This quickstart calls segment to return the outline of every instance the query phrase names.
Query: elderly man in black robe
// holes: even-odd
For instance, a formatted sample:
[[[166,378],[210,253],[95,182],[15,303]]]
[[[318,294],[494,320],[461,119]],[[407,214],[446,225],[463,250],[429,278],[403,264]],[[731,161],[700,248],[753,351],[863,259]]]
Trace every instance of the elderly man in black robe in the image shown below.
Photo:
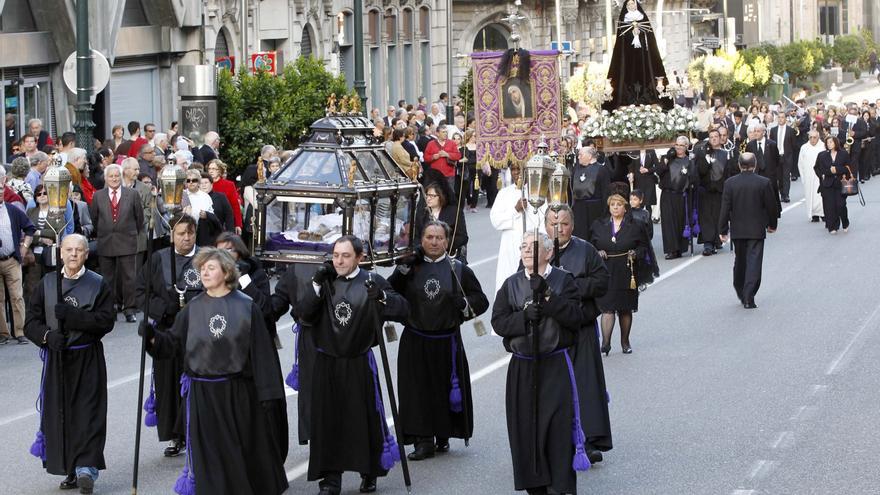
[[[597,160],[597,151],[591,146],[586,146],[581,148],[578,155],[578,163],[573,167],[571,176],[572,208],[576,223],[575,236],[589,237],[590,228],[593,221],[607,216],[607,199],[610,194],[611,175],[608,167],[601,165]]]
[[[139,326],[141,336],[146,325],[151,325],[159,332],[166,332],[173,326],[176,316],[190,300],[202,292],[203,288],[198,270],[191,264],[199,249],[196,245],[196,220],[188,214],[177,214],[171,220],[173,245],[154,252],[149,261],[149,270],[141,270],[135,298],[143,308],[147,282],[151,287],[149,314]],[[181,355],[172,355],[165,358],[153,357],[150,392],[144,404],[146,427],[156,427],[159,441],[169,443],[164,452],[165,457],[176,457],[185,452],[185,411],[180,393],[180,380],[184,369]],[[184,294],[182,303],[178,290]]]
[[[410,310],[409,304],[380,275],[358,268],[364,257],[364,246],[359,238],[346,234],[334,243],[332,264],[326,263],[314,274],[311,291],[305,291],[298,311],[305,322],[310,323],[309,334],[318,350],[313,369],[310,444],[309,481],[319,480],[320,494],[337,495],[341,492],[342,472],[349,471],[360,473],[362,480],[360,491],[366,493],[376,491],[376,478],[385,475],[399,458],[398,445],[385,417],[377,364],[371,348],[377,344],[383,320],[404,322]]]
[[[493,307],[492,324],[494,331],[502,337],[505,349],[513,355],[508,368],[506,391],[506,407],[508,434],[512,457],[515,489],[533,494],[576,493],[576,471],[589,469],[590,465],[585,449],[586,440],[581,423],[578,391],[572,357],[584,319],[578,287],[571,273],[552,266],[553,243],[545,233],[539,233],[537,251],[534,246],[535,233],[526,233],[521,246],[522,261],[525,267],[507,279],[499,290]],[[538,347],[536,352],[532,344],[537,332]],[[535,257],[538,261],[538,272],[533,272]],[[533,299],[533,294],[539,294],[539,299]]]
[[[61,489],[79,488],[82,494],[91,494],[100,470],[106,469],[104,455],[107,427],[107,371],[101,339],[113,329],[115,317],[112,292],[104,278],[84,267],[88,252],[88,241],[81,234],[70,234],[62,240],[63,279],[61,283],[61,301],[58,297],[57,273],[48,273],[35,289],[26,315],[25,334],[34,344],[39,345],[43,368],[39,398],[40,426],[30,452],[41,459],[48,474],[67,476],[60,484]]]
[[[679,135],[673,149],[664,156],[657,168],[661,193],[660,201],[661,219],[661,229],[663,241],[663,249],[667,260],[680,258],[683,252],[687,251],[692,234],[693,218],[693,209],[692,186],[695,182],[696,175],[696,168],[688,155],[688,137]]]
[[[554,267],[570,272],[574,277],[584,314],[583,326],[577,337],[577,343],[572,356],[580,401],[582,427],[587,440],[585,446],[590,462],[601,462],[603,458],[602,452],[607,452],[613,448],[604,369],[599,348],[597,318],[601,313],[595,299],[603,296],[608,288],[609,274],[604,262],[595,247],[589,242],[572,235],[574,224],[572,210],[564,204],[557,212],[548,208],[545,217],[545,226],[547,233],[554,241],[554,253],[551,263]]]
[[[706,144],[697,148],[695,159],[699,180],[696,196],[697,200],[697,208],[700,230],[698,241],[703,244],[703,256],[715,255],[721,244],[719,238],[718,224],[721,210],[721,199],[725,180],[729,177],[727,153],[722,147],[721,135],[718,129],[709,130],[709,138]]]
[[[411,309],[401,338],[398,356],[398,388],[400,400],[400,418],[405,444],[415,444],[415,451],[408,455],[409,460],[418,461],[433,457],[436,452],[448,452],[450,438],[461,438],[468,442],[473,432],[473,406],[468,363],[460,333],[460,324],[483,313],[488,309],[489,303],[473,271],[465,265],[447,255],[448,243],[451,233],[449,225],[440,221],[429,221],[422,230],[421,247],[415,255],[403,259],[388,280],[392,287],[408,301]]]

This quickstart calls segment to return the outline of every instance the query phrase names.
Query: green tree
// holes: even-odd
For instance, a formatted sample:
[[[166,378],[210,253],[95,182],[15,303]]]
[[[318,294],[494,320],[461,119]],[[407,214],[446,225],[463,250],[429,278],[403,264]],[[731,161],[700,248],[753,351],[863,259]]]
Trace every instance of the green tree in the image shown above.
[[[458,91],[458,95],[461,100],[463,105],[468,111],[473,111],[475,103],[474,97],[473,74],[473,68],[469,68],[466,78],[459,84]]]
[[[872,52],[876,52],[878,50],[878,46],[874,39],[872,32],[866,28],[862,28],[859,33],[864,47],[864,49],[859,60],[859,64],[862,69],[869,70],[871,69],[870,60],[870,56]]]
[[[859,72],[858,62],[864,49],[862,40],[859,35],[852,34],[840,36],[835,39],[833,50],[833,59],[842,67],[844,71],[851,72]]]
[[[223,156],[229,168],[229,175],[234,176],[255,160],[262,145],[273,144],[280,149],[292,149],[297,146],[313,122],[324,115],[326,101],[331,92],[340,97],[349,93],[344,78],[329,73],[319,59],[301,57],[293,63],[286,66],[281,74],[275,76],[262,72],[254,74],[244,73],[234,76],[228,71],[221,71],[218,86],[218,110],[219,132],[224,142]]]
[[[789,73],[791,84],[795,85],[797,80],[805,77],[811,74],[814,68],[815,62],[812,52],[807,44],[800,42],[796,42],[783,46],[780,50],[780,56],[783,62],[784,71]]]

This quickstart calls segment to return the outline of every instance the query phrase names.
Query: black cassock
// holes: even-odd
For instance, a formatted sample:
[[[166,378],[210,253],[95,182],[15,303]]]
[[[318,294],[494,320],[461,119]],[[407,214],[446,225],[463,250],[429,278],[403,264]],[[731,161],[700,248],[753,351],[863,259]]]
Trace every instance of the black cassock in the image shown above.
[[[379,411],[381,391],[377,374],[370,365],[381,366],[374,358],[371,348],[378,344],[377,337],[383,320],[404,322],[410,308],[406,300],[394,291],[383,277],[359,269],[351,278],[338,278],[331,284],[325,284],[319,297],[314,291],[305,291],[298,312],[311,326],[304,328],[318,350],[313,369],[309,468],[308,479],[314,481],[335,473],[350,471],[372,476],[384,476],[388,472],[381,464],[382,451],[393,437],[386,425],[386,419]],[[365,282],[371,278],[385,293],[385,305],[367,299]]]
[[[638,41],[639,47],[633,46],[635,32],[631,22],[626,20],[627,11],[626,2],[623,2],[617,25],[615,42],[608,74],[613,90],[612,99],[603,104],[603,109],[610,111],[626,105],[658,104],[667,110],[673,108],[673,100],[669,98],[660,98],[656,88],[658,77],[666,77],[665,70],[649,20],[641,5],[637,3],[637,9],[641,16],[638,20],[640,27]],[[669,82],[664,80],[664,85]]]
[[[153,357],[152,364],[153,371],[151,393],[154,399],[158,438],[161,442],[185,438],[185,413],[180,392],[180,379],[183,372],[183,364],[180,355],[174,355],[164,359]],[[170,256],[172,248],[168,247],[152,253],[149,272],[142,269],[135,295],[142,309],[148,275],[151,286],[151,295],[149,311],[149,317],[156,322],[157,331],[164,332],[171,328],[180,309],[178,294],[172,286]],[[175,252],[175,272],[178,289],[185,290],[184,299],[186,303],[203,291],[199,272],[192,264],[193,257],[199,248],[195,248],[191,256],[183,255]]]
[[[533,367],[536,362],[532,357],[532,325],[526,321],[523,307],[533,296],[523,269],[508,278],[499,290],[493,307],[492,324],[494,331],[503,338],[505,349],[514,355],[509,364],[506,388],[506,410],[508,433],[512,457],[515,489],[520,490],[548,487],[557,493],[576,493],[576,476],[572,466],[575,449],[573,443],[574,405],[571,375],[566,354],[577,343],[577,332],[582,330],[584,316],[577,287],[571,273],[554,267],[545,277],[552,293],[549,300],[544,302],[544,316],[539,323],[538,426],[538,449],[536,453],[533,407]]]
[[[388,279],[391,286],[409,302],[411,311],[402,335],[398,355],[398,392],[400,399],[400,418],[405,444],[415,443],[419,437],[456,438],[469,439],[473,432],[473,407],[469,368],[460,333],[460,325],[467,320],[456,303],[465,297],[476,317],[488,309],[488,300],[472,270],[457,260],[452,260],[456,274],[464,291],[464,296],[455,282],[448,256],[434,262],[424,261],[416,264],[404,274],[405,268],[399,266]],[[461,400],[453,405],[450,396],[454,387]]]
[[[298,391],[297,400],[298,439],[301,446],[309,443],[311,427],[312,380],[316,351],[312,338],[304,338],[309,332],[310,325],[299,314],[300,302],[307,291],[313,292],[311,280],[319,265],[309,264],[290,264],[281,275],[271,299],[273,315],[276,321],[290,310],[294,323],[295,340],[294,349],[294,369],[287,376],[287,383]]]
[[[74,314],[64,321],[68,349],[60,352],[41,347],[41,355],[44,359],[40,429],[44,438],[45,456],[43,466],[51,475],[73,475],[76,467],[93,467],[101,470],[106,468],[103,451],[106,439],[107,399],[107,374],[101,338],[113,329],[115,317],[112,293],[109,286],[101,276],[87,270],[80,278],[74,280],[65,278],[62,283],[62,296]],[[34,290],[26,314],[24,334],[35,344],[44,347],[43,338],[47,331],[58,331],[54,310],[56,300],[56,273],[48,273]]]
[[[698,242],[703,244],[710,243],[720,246],[718,224],[720,220],[721,204],[724,182],[729,177],[728,156],[727,152],[722,149],[711,150],[707,147],[700,147],[697,152],[695,160],[699,175],[699,181],[697,203],[697,207],[700,230]]]
[[[613,448],[608,407],[608,398],[603,365],[599,349],[596,319],[600,313],[595,299],[604,295],[608,287],[609,273],[597,250],[589,242],[573,236],[569,243],[560,249],[559,255],[554,258],[554,265],[570,272],[574,276],[584,313],[584,322],[582,330],[578,334],[574,356],[574,366],[578,387],[582,426],[588,441],[598,450],[607,451]]]
[[[608,215],[607,200],[610,194],[610,172],[607,167],[596,162],[585,166],[578,163],[573,167],[571,179],[572,199],[572,208],[574,215],[574,227],[573,236],[584,238],[589,236],[589,228],[593,221]]]
[[[287,444],[286,405],[278,357],[259,308],[242,292],[234,290],[223,297],[213,297],[205,293],[196,296],[178,315],[171,330],[157,333],[152,344],[148,344],[149,354],[163,359],[182,354],[184,369],[183,382],[188,384],[187,463],[183,474],[193,478],[197,495],[241,495],[276,494],[284,492],[288,486],[284,465]]]
[[[674,158],[670,160],[668,156],[663,158],[657,168],[661,193],[660,201],[661,217],[661,228],[664,253],[670,254],[676,252],[681,253],[687,251],[691,240],[685,234],[690,230],[685,227],[691,224],[692,200],[689,189],[696,174],[695,168],[689,158]]]

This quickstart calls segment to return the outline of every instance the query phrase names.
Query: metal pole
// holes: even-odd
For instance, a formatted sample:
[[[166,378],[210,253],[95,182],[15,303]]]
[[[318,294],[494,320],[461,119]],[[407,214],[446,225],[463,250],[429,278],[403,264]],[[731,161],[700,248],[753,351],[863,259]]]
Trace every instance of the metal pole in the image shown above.
[[[562,30],[561,4],[561,0],[555,0],[555,12],[557,37],[558,47],[560,52],[562,52],[562,43],[563,39]],[[561,57],[557,55],[558,71],[560,79],[563,76],[562,71],[563,66]]]
[[[610,61],[612,53],[615,35],[613,27],[613,23],[612,0],[606,0],[606,23],[605,30],[607,47],[606,51],[607,61]]]
[[[366,86],[364,72],[364,45],[363,22],[363,0],[353,0],[353,7],[354,37],[354,88],[362,102],[362,107],[365,115],[369,115],[367,103]],[[374,70],[379,70],[375,67]]]
[[[92,57],[89,45],[88,1],[77,1],[76,6],[76,42],[77,64],[77,102],[75,106],[76,120],[74,126],[76,133],[77,146],[89,152],[94,150],[93,130],[95,126],[92,114],[91,96],[93,84],[92,77]]]
[[[246,72],[248,68],[247,39],[247,19],[248,15],[247,8],[247,0],[241,0],[241,26],[240,24],[241,32],[241,47],[242,59],[240,64],[241,72]]]
[[[454,121],[453,94],[453,83],[452,79],[453,69],[452,24],[453,20],[452,15],[452,0],[447,0],[446,39],[447,37],[447,93],[446,118],[446,125],[452,125]]]

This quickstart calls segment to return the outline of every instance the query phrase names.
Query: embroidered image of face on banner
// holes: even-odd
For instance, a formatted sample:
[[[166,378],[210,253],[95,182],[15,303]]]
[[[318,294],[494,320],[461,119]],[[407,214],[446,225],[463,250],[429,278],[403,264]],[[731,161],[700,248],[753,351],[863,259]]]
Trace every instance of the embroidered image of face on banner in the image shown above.
[[[528,72],[520,70],[517,56],[512,57],[510,73],[499,74],[499,65],[506,52],[483,52],[471,54],[473,64],[477,154],[479,164],[487,163],[495,168],[504,168],[510,163],[518,167],[531,157],[543,137],[551,150],[558,150],[562,130],[561,119],[560,84],[557,61],[558,51],[530,51],[528,55]]]

